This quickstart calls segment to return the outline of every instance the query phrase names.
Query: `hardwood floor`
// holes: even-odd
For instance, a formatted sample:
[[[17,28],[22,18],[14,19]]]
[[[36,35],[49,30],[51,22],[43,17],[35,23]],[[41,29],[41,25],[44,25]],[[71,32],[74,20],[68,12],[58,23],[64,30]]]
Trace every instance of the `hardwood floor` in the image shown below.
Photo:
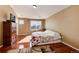
[[[48,45],[47,46],[49,45],[49,48],[56,53],[79,53],[79,51],[76,50],[68,46],[63,43],[55,43],[53,44],[48,44],[44,45],[34,46],[35,47],[40,47]],[[44,47],[44,49],[45,49],[45,48]]]
[[[55,53],[77,53],[78,51],[62,43],[57,43],[53,44],[50,44],[50,48],[54,50],[55,51],[57,52]]]
[[[53,44],[49,44],[50,48],[56,52],[54,53],[77,53],[78,51],[62,43],[57,43]],[[17,42],[14,46],[4,47],[0,48],[0,53],[6,53],[8,50],[17,49],[19,44]],[[24,48],[28,48],[29,46],[29,42],[25,43],[20,43],[24,45]],[[17,41],[21,40],[26,36],[18,36]]]

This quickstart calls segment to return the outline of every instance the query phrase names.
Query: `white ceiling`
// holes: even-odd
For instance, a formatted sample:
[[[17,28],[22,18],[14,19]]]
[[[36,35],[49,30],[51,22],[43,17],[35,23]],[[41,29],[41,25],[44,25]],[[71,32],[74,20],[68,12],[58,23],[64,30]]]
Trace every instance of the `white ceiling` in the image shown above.
[[[65,8],[70,7],[67,5],[37,5],[37,8],[33,8],[33,6],[31,5],[12,5],[11,7],[13,8],[16,13],[18,17],[28,18],[37,19],[45,19],[52,15],[53,15],[58,12],[64,9]]]

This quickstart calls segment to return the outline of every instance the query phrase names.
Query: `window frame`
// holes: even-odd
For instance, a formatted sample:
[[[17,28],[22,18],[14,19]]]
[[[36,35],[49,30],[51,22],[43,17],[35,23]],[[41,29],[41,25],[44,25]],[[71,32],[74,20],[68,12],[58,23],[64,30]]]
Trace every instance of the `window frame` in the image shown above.
[[[41,30],[42,28],[42,21],[40,20],[30,20],[30,30],[33,31]],[[40,22],[41,26],[40,24],[40,28],[36,29],[32,29],[31,26],[32,28],[31,23],[32,21],[39,22]]]

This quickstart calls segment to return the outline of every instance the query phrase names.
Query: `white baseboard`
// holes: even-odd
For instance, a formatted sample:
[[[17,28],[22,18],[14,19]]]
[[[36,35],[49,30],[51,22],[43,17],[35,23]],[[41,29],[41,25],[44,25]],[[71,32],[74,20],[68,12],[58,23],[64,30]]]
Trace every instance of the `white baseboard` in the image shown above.
[[[0,45],[0,48],[4,46],[2,45]]]
[[[71,45],[65,42],[61,42],[67,45],[68,46],[69,46],[74,49],[78,51],[79,51],[79,49],[75,47],[74,47]]]

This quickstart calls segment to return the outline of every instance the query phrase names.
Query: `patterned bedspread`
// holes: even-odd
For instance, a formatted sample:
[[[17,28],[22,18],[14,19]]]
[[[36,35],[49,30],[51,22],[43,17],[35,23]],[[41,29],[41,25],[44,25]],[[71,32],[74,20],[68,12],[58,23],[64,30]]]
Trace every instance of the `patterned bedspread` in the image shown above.
[[[35,36],[37,37],[33,36],[31,40],[31,44],[32,46],[37,45],[40,43],[44,43],[53,41],[57,41],[53,38],[55,37],[49,36],[45,36],[47,37],[41,36]],[[56,39],[59,40],[59,39],[60,38]]]
[[[43,32],[36,32],[34,33],[33,33],[31,41],[30,41],[32,46],[37,45],[40,43],[44,43],[54,41],[61,39],[61,37],[59,33],[51,32],[52,33],[46,32],[41,33]],[[46,35],[46,33],[47,33],[47,34]],[[48,34],[49,34],[49,35],[48,36]],[[50,36],[50,34],[51,34],[51,35]]]

